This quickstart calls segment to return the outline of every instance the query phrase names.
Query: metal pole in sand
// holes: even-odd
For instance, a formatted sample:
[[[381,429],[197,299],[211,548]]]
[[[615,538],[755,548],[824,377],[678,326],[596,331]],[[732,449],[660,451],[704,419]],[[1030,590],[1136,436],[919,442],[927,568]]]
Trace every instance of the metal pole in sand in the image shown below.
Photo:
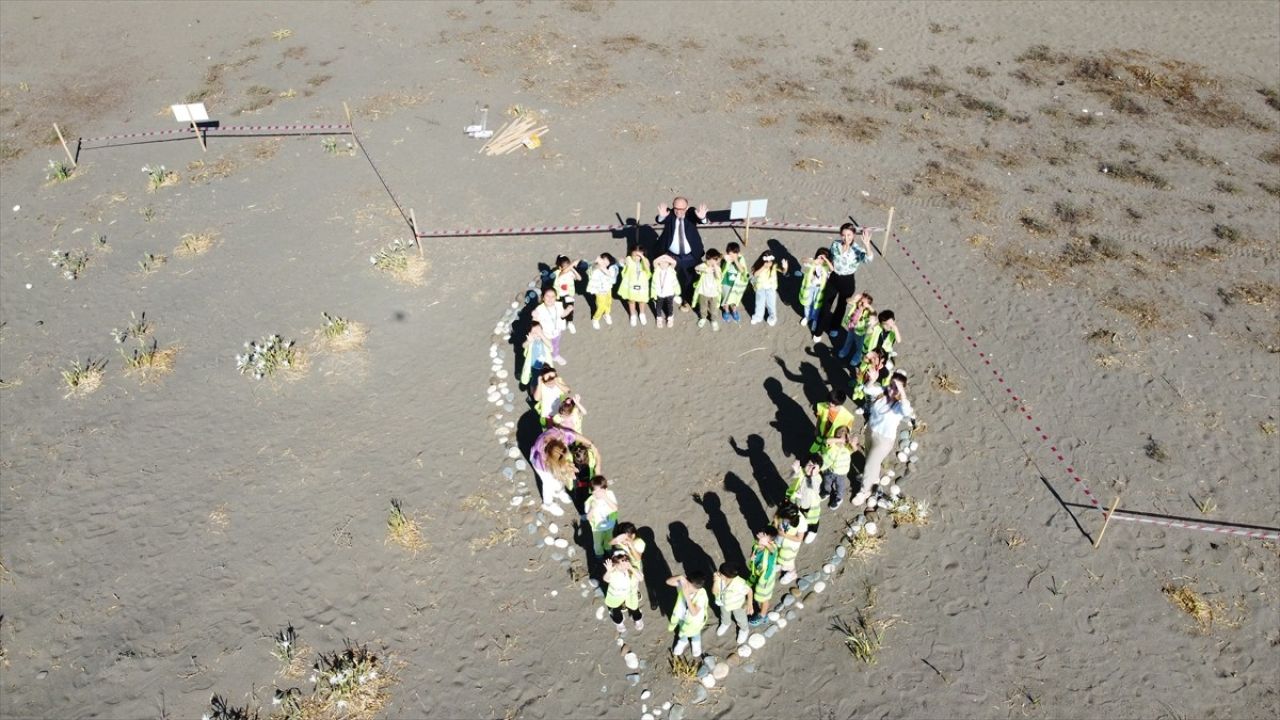
[[[418,227],[416,221],[416,215],[414,209],[411,208],[409,212],[411,225],[415,238],[415,242],[419,248],[420,258],[424,258],[424,252],[422,243],[422,239],[418,235]]]
[[[74,157],[70,151],[66,142],[57,124],[54,122],[53,127],[69,160],[71,163],[73,168],[78,167]]]
[[[1098,536],[1093,545],[1094,550],[1098,548],[1102,540],[1108,526],[1111,518],[1120,500],[1120,496],[1118,494],[1113,502],[1111,508],[1107,511],[1102,528]]]

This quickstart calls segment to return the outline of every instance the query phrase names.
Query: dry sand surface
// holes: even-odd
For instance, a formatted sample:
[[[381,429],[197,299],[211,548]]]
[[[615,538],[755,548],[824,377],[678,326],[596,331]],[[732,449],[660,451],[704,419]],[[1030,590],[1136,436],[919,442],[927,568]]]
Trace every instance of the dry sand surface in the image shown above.
[[[273,635],[292,622],[311,662],[353,641],[381,657],[382,717],[637,718],[675,697],[687,717],[1276,718],[1280,713],[1280,554],[1276,543],[1116,521],[1093,551],[1102,518],[1082,490],[1136,512],[1273,527],[1280,525],[1280,274],[1280,7],[1275,2],[774,4],[593,2],[547,3],[0,3],[0,716],[9,717],[193,718],[210,711],[211,694],[272,714],[272,688],[313,688],[272,656]],[[617,222],[681,194],[723,210],[733,200],[768,196],[772,221],[880,224],[892,204],[901,243],[859,274],[859,286],[898,314],[918,415],[928,425],[907,491],[933,505],[929,524],[891,529],[878,553],[844,562],[790,623],[696,704],[697,688],[667,671],[663,573],[743,554],[781,494],[782,476],[812,435],[811,406],[845,370],[796,323],[794,278],[784,283],[781,324],[699,333],[687,314],[674,329],[614,327],[566,338],[564,375],[587,403],[586,432],[601,448],[624,512],[651,537],[646,630],[629,641],[646,666],[633,686],[596,600],[582,595],[583,549],[559,562],[530,506],[510,507],[513,494],[532,495],[532,475],[515,474],[498,430],[509,419],[525,447],[535,432],[517,388],[512,412],[486,402],[494,330],[544,261],[624,251],[624,239],[602,235],[429,240],[399,276],[370,265],[370,256],[411,235],[366,157],[314,137],[194,139],[84,150],[71,178],[50,182],[47,163],[63,159],[50,122],[72,139],[175,127],[168,104],[200,99],[223,124],[342,123],[345,100],[368,152],[398,202],[428,228]],[[534,109],[551,129],[540,149],[486,158],[462,132],[478,103]],[[306,353],[261,382],[236,372],[244,342],[278,334]],[[832,625],[860,616],[884,629],[874,666],[857,661]],[[802,573],[819,571],[853,513],[847,503],[799,555]],[[805,258],[829,236],[753,230],[750,244]],[[368,334],[352,348],[323,344],[324,312],[360,323]],[[386,540],[392,498],[422,534],[417,553]],[[61,372],[84,361],[107,361],[69,389]],[[178,176],[152,192],[141,168],[161,165]],[[724,659],[733,646],[708,631],[707,650]],[[153,367],[131,368],[127,358],[154,346]],[[498,356],[510,372],[516,350],[498,334]],[[706,230],[707,245],[723,248],[732,231]],[[1173,601],[1197,598],[1199,619]]]

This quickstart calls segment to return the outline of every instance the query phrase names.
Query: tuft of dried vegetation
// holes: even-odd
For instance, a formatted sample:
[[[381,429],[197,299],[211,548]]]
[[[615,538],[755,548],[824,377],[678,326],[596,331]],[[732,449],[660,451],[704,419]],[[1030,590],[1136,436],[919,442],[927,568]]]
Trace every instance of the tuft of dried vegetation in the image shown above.
[[[1116,179],[1137,184],[1142,184],[1167,191],[1172,187],[1164,177],[1153,171],[1142,167],[1131,161],[1122,161],[1120,162],[1103,162],[1098,165],[1098,171]]]
[[[953,87],[941,81],[917,78],[913,76],[901,76],[890,81],[893,86],[931,98],[936,99],[941,98],[954,91]]]
[[[209,251],[217,243],[218,235],[213,229],[198,233],[188,233],[183,235],[178,246],[174,248],[173,253],[180,257],[191,257],[201,255]]]
[[[1031,209],[1027,208],[1022,210],[1019,216],[1019,221],[1022,227],[1031,234],[1037,236],[1054,234],[1055,230],[1053,226],[1039,217]]]
[[[149,344],[142,342],[128,354],[122,347],[120,351],[124,360],[126,373],[139,376],[141,380],[148,381],[167,374],[172,371],[179,349],[174,346],[159,349],[157,341],[153,339]]]
[[[1103,298],[1102,303],[1106,306],[1126,317],[1141,329],[1152,329],[1162,324],[1160,309],[1156,303],[1150,300],[1128,297],[1121,292],[1118,287]]]
[[[677,656],[673,655],[669,657],[669,665],[670,675],[682,683],[691,683],[698,679],[698,673],[702,663],[701,658],[687,657],[683,655]]]
[[[78,361],[71,364],[68,368],[61,371],[61,375],[65,387],[67,391],[63,398],[83,397],[95,392],[101,385],[107,361],[89,358],[82,362]]]
[[[962,386],[950,374],[943,372],[937,372],[931,375],[931,383],[933,387],[941,391],[953,394],[960,394],[962,391]]]
[[[1212,231],[1215,238],[1234,244],[1242,242],[1244,238],[1243,234],[1237,229],[1231,226],[1223,224],[1215,224]]]
[[[426,548],[427,544],[423,538],[417,522],[414,518],[404,513],[400,500],[392,499],[387,521],[388,533],[385,543],[393,543],[411,551],[414,555]]]
[[[945,165],[935,159],[926,162],[923,170],[912,179],[913,183],[922,185],[930,189],[935,196],[943,199],[952,207],[970,212],[974,218],[981,221],[990,218],[995,202],[995,195],[987,185],[973,177],[962,173],[950,165]]]
[[[363,347],[365,341],[367,337],[367,330],[363,324],[351,321],[346,318],[323,312],[324,324],[317,332],[317,345],[320,349],[332,352],[345,352]]]
[[[370,257],[370,264],[377,269],[390,275],[396,280],[406,284],[417,286],[424,284],[428,264],[417,254],[411,254],[408,249],[416,243],[412,241],[407,243],[397,238],[390,244],[382,248]]]
[[[1280,305],[1280,286],[1275,283],[1263,281],[1255,281],[1247,283],[1238,284],[1229,289],[1219,288],[1218,295],[1225,305],[1231,305],[1237,302],[1242,302],[1248,305],[1268,307]]]
[[[1158,462],[1167,462],[1169,458],[1167,453],[1159,442],[1149,435],[1146,442],[1143,447],[1144,453],[1147,457]]]
[[[189,178],[191,183],[197,185],[204,184],[216,179],[221,179],[231,176],[238,168],[237,162],[225,157],[217,160],[212,163],[208,163],[203,160],[198,159],[188,163]]]
[[[870,142],[879,137],[884,121],[865,115],[857,116],[835,111],[823,110],[825,111],[808,111],[800,114],[797,119],[808,131],[824,131],[839,139],[857,142]]]
[[[1093,211],[1089,208],[1079,206],[1067,200],[1063,200],[1054,202],[1053,211],[1054,215],[1062,222],[1073,225],[1093,220]]]
[[[1174,607],[1192,617],[1200,634],[1208,634],[1216,620],[1220,619],[1225,612],[1225,607],[1220,601],[1208,601],[1202,595],[1189,585],[1168,583],[1162,587],[1162,591]]]
[[[983,113],[988,119],[997,121],[1005,118],[1007,114],[1006,110],[1001,106],[993,101],[980,99],[967,94],[959,94],[956,99],[962,107],[971,111]]]

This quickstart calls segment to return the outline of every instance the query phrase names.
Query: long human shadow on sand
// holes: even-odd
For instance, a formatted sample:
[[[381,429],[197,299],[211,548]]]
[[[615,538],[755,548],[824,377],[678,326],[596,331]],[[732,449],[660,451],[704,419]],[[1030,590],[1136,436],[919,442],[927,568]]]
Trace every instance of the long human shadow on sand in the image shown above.
[[[671,567],[658,545],[652,528],[646,526],[637,528],[636,535],[645,542],[645,549],[642,556],[644,580],[650,609],[665,613],[665,608],[675,607],[675,589],[666,585],[666,580],[672,576]]]
[[[690,536],[688,528],[682,521],[672,521],[668,527],[668,543],[672,550],[673,559],[681,568],[683,574],[700,571],[710,576],[710,572],[714,569],[714,562],[710,555]]]
[[[730,472],[725,475],[723,487],[736,498],[739,510],[753,532],[766,526],[769,522],[769,516],[755,491],[750,487],[736,474]]]
[[[764,379],[763,385],[771,403],[775,408],[775,419],[769,423],[778,433],[781,441],[783,453],[791,458],[801,458],[807,453],[812,440],[815,435],[815,427],[808,410],[787,395],[778,379],[771,377]]]
[[[707,516],[708,521],[706,527],[711,531],[715,538],[725,561],[745,565],[745,558],[738,540],[733,534],[728,522],[728,518],[724,512],[719,494],[714,492],[708,492],[700,495],[695,495],[694,499],[703,509]]]
[[[763,437],[754,433],[747,436],[745,448],[739,447],[736,440],[731,436],[729,440],[731,447],[738,456],[749,458],[753,476],[760,490],[760,496],[768,506],[776,506],[785,499],[787,484],[765,451]]]

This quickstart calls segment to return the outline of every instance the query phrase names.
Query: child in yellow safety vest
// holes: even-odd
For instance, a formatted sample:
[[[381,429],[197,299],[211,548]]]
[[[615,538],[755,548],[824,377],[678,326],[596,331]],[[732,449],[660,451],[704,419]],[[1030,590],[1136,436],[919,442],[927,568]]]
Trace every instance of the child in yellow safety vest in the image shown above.
[[[822,455],[822,495],[829,498],[829,507],[833,510],[838,509],[849,492],[849,476],[853,453],[858,449],[859,441],[856,437],[851,438],[850,427],[844,426],[837,430],[835,436],[827,440]]]
[[[789,502],[784,502],[779,505],[775,518],[775,526],[779,532],[778,568],[781,573],[780,582],[786,586],[796,580],[796,562],[799,550],[807,530],[807,522],[796,506]]]
[[[643,620],[639,605],[640,596],[639,591],[641,579],[639,571],[633,566],[625,552],[615,552],[612,556],[604,561],[605,571],[602,579],[607,585],[605,605],[619,633],[626,633],[623,612],[624,607],[633,621],[636,631],[643,631]]]
[[[803,312],[800,324],[809,327],[812,335],[817,333],[826,283],[832,270],[831,255],[829,248],[823,247],[818,249],[812,259],[805,259],[802,263],[802,279],[799,297]]]
[[[596,557],[603,557],[611,545],[614,527],[617,523],[618,504],[616,496],[608,487],[609,483],[604,476],[596,476],[592,481],[592,491],[585,503],[585,514],[592,533],[593,541],[593,549]]]
[[[624,551],[643,581],[643,554],[646,548],[646,542],[637,536],[637,528],[632,522],[620,522],[614,527],[611,549],[615,553]]]
[[[753,603],[753,595],[751,586],[743,576],[745,572],[739,563],[724,562],[713,577],[712,594],[720,611],[720,622],[716,632],[717,636],[723,636],[730,628],[729,622],[731,618],[738,628],[736,643],[740,645],[746,641],[750,628],[747,614]]]
[[[792,464],[793,476],[785,498],[797,506],[804,515],[808,527],[804,540],[805,544],[813,543],[819,526],[822,506],[822,486],[823,482],[822,457],[816,454],[811,454],[803,466],[797,461]]]
[[[620,266],[615,258],[609,253],[603,253],[596,260],[589,271],[588,278],[587,292],[592,295],[595,305],[595,309],[592,315],[592,325],[595,330],[600,328],[600,319],[603,317],[608,325],[612,325],[611,311],[614,287],[617,281]]]
[[[779,273],[785,275],[788,269],[788,264],[785,258],[775,263],[775,255],[770,251],[765,251],[752,266],[752,282],[755,288],[755,308],[750,323],[754,325],[766,320],[769,326],[774,326],[777,322],[777,294]]]
[[[822,452],[825,440],[834,436],[836,430],[841,427],[852,427],[854,420],[854,414],[847,409],[843,405],[847,398],[845,391],[837,387],[833,387],[830,392],[828,402],[817,404],[815,408],[817,436],[810,449],[810,453],[818,453]]]
[[[548,425],[567,429],[578,433],[582,433],[583,417],[587,412],[576,396],[569,396],[561,399],[553,414],[547,420]]]
[[[695,270],[698,275],[694,293],[700,318],[697,326],[702,329],[710,320],[713,331],[719,331],[719,323],[714,314],[717,310],[721,291],[722,271],[720,267],[721,255],[717,249],[710,249],[705,252],[704,261],[696,266]]]
[[[730,242],[726,247],[724,262],[724,271],[722,276],[720,304],[721,308],[721,319],[726,322],[741,322],[739,307],[750,279],[750,274],[747,264],[741,256],[741,246],[736,242]]]
[[[879,313],[868,328],[863,343],[863,352],[865,353],[875,350],[879,351],[886,367],[892,371],[894,364],[893,360],[896,356],[895,346],[902,338],[893,311],[886,310]]]
[[[645,257],[643,247],[633,247],[623,262],[621,273],[621,282],[619,286],[619,297],[625,301],[630,318],[630,326],[635,327],[638,321],[642,326],[648,323],[643,309],[650,299],[650,282],[652,271],[649,260]]]
[[[853,389],[852,397],[857,407],[857,414],[864,414],[867,408],[866,387],[871,384],[887,385],[891,373],[885,368],[883,356],[880,350],[873,349],[866,353],[850,381]]]
[[[668,579],[667,584],[678,589],[676,603],[668,623],[668,631],[676,631],[677,640],[672,651],[674,656],[681,656],[686,647],[690,648],[694,659],[702,656],[701,636],[709,614],[709,603],[706,588],[706,574],[700,571],[693,571],[684,576],[676,576]]]
[[[778,576],[777,562],[778,552],[778,529],[773,526],[768,526],[756,534],[756,541],[752,549],[748,569],[754,597],[756,612],[747,619],[752,628],[765,622]]]
[[[869,293],[859,293],[854,296],[853,301],[842,323],[846,330],[846,338],[844,344],[839,352],[837,357],[844,358],[853,353],[849,364],[853,367],[857,367],[861,361],[864,350],[865,337],[872,323],[876,323],[876,313],[873,306],[874,299]]]

